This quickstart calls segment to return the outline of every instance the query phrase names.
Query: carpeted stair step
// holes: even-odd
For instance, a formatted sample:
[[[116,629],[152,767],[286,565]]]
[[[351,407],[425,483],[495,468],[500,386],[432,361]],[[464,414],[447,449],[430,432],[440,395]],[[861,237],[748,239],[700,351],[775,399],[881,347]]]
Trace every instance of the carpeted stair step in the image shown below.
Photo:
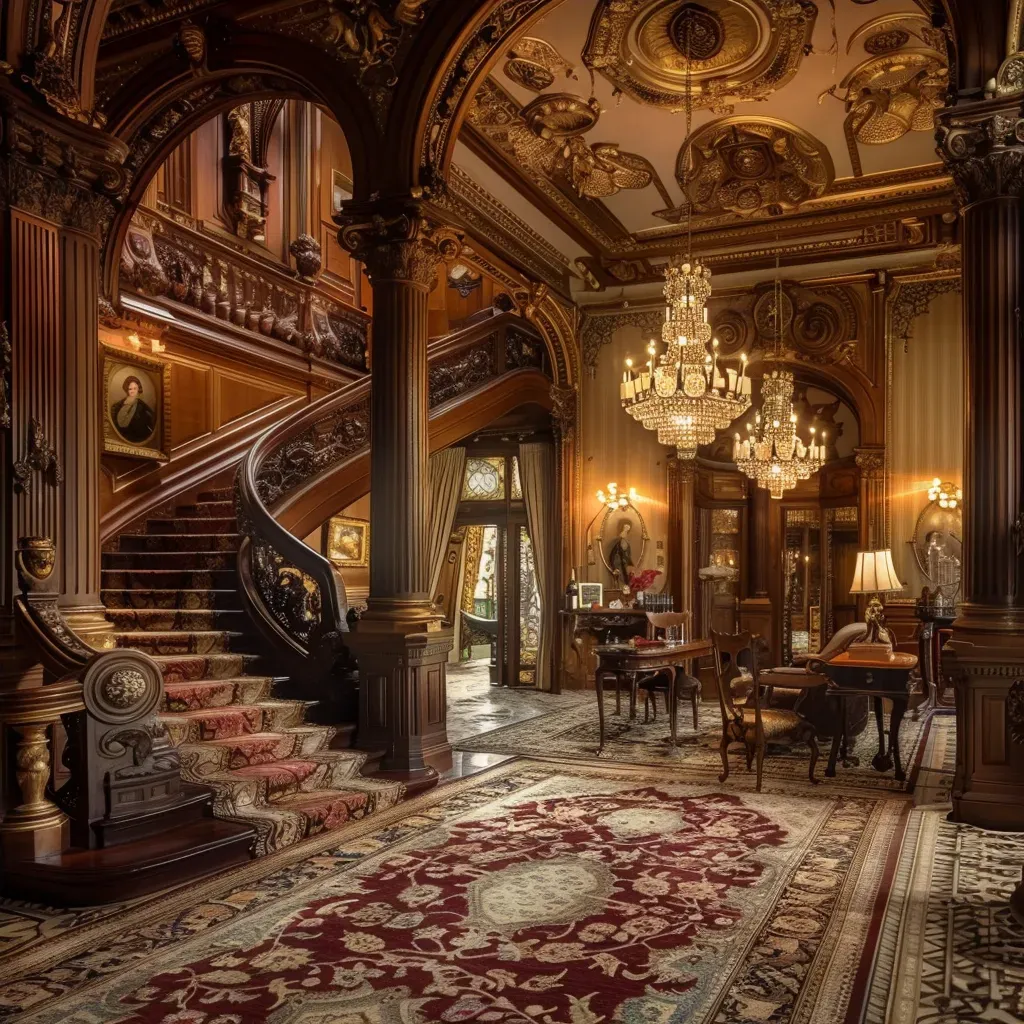
[[[208,740],[229,739],[262,733],[277,734],[302,726],[305,706],[304,702],[268,699],[251,705],[238,704],[217,708],[208,708],[178,713],[165,713],[160,716],[174,744],[201,743]]]
[[[102,568],[108,570],[127,570],[133,572],[147,570],[174,570],[180,572],[217,571],[230,570],[233,574],[237,563],[237,551],[178,551],[160,552],[138,551],[119,551],[102,554]]]
[[[118,647],[134,649],[157,655],[198,654],[204,655],[226,653],[237,650],[239,641],[248,638],[243,633],[224,631],[177,631],[155,632],[141,631],[117,633],[115,636]]]
[[[171,519],[151,519],[147,521],[147,534],[152,535],[163,535],[186,534],[198,535],[211,534],[223,535],[238,534],[237,520],[234,516],[228,517],[179,515]]]
[[[211,610],[234,612],[241,611],[241,604],[237,590],[231,589],[218,590],[208,589],[121,589],[101,590],[100,597],[108,611],[136,609],[141,610],[192,610],[196,611]]]
[[[190,777],[196,780],[211,774],[253,765],[262,765],[284,760],[304,759],[325,749],[331,735],[330,727],[304,725],[271,733],[260,733],[184,744],[179,748],[183,765],[187,767]]]
[[[249,619],[241,609],[107,608],[107,617],[119,632],[206,632],[210,631],[243,633],[249,629]]]
[[[213,534],[160,533],[148,533],[144,534],[121,536],[119,543],[120,552],[160,553],[169,552],[207,552],[211,553],[236,552],[240,543],[240,536],[234,533]]]
[[[235,653],[220,653],[203,655],[154,655],[155,659],[161,668],[165,684],[169,683],[232,679],[256,671],[261,660],[260,655]]]
[[[237,593],[237,573],[234,568],[217,570],[171,569],[157,569],[143,568],[139,569],[109,568],[103,567],[101,571],[101,585],[104,590],[166,591],[171,590],[193,591],[198,590],[214,590],[220,592],[233,592],[236,606],[240,606],[240,598]]]
[[[226,487],[200,492],[197,496],[197,501],[201,503],[210,502],[234,502],[234,489],[230,487]]]
[[[235,516],[235,505],[233,499],[224,501],[206,501],[180,505],[176,507],[175,514],[185,517],[220,516]]]
[[[176,713],[206,709],[223,708],[233,704],[254,704],[270,698],[275,680],[271,676],[241,676],[236,678],[170,682],[165,684],[164,711]]]

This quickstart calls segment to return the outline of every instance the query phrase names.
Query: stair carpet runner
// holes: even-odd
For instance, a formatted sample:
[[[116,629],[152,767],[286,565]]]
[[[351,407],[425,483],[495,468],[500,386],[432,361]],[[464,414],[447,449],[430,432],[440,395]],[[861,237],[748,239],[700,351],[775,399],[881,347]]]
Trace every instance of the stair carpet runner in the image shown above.
[[[274,687],[284,681],[260,672],[262,657],[246,650],[257,647],[238,590],[236,570],[239,542],[231,490],[200,493],[197,504],[179,506],[173,518],[149,518],[145,534],[120,536],[117,550],[102,554],[102,600],[115,627],[118,646],[147,652],[162,666],[166,699],[160,716],[181,756],[183,780],[212,788],[215,817],[244,823],[256,829],[255,855],[262,855],[399,802],[404,787],[359,776],[366,756],[354,751],[328,749],[336,729],[307,722],[308,702],[273,698]]]

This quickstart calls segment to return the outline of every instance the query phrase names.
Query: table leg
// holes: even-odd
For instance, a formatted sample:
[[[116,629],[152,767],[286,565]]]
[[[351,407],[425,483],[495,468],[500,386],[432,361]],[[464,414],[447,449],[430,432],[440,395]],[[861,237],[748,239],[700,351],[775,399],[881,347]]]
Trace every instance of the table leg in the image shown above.
[[[886,750],[882,698],[874,697],[874,708],[879,740],[879,749],[872,761],[872,767],[878,772],[887,772],[893,765],[892,758]]]
[[[615,675],[616,711],[616,716],[621,717],[621,681],[620,676],[617,672]]]
[[[905,699],[894,698],[893,703],[893,709],[890,720],[889,741],[889,753],[895,768],[895,779],[900,782],[905,781],[905,773],[900,759],[899,736],[900,726],[909,702]]]
[[[677,694],[676,689],[678,672],[674,669],[669,669],[669,675],[668,688],[671,743],[674,750],[677,744]]]
[[[636,708],[638,692],[637,685],[637,679],[638,677],[636,671],[630,674],[630,721],[636,720],[637,714],[637,708]]]
[[[605,738],[604,709],[603,694],[604,672],[598,670],[595,674],[595,687],[597,696],[599,717],[599,747],[597,753],[599,756],[603,750]],[[616,684],[618,688],[618,680],[616,676]]]
[[[836,776],[836,764],[841,744],[845,738],[845,706],[840,697],[830,694],[831,699],[835,702],[836,709],[835,724],[833,730],[832,742],[828,764],[825,771],[826,776],[831,778]]]

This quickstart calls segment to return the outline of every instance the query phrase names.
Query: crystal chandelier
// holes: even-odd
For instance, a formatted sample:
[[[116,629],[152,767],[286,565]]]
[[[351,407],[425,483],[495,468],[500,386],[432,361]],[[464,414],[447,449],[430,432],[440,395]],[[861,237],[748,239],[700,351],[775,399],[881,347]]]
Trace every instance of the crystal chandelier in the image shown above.
[[[711,271],[697,260],[679,255],[670,260],[665,272],[666,319],[662,327],[664,350],[659,357],[654,338],[647,347],[648,359],[634,374],[632,359],[628,359],[619,392],[624,409],[648,430],[656,431],[660,443],[675,447],[680,459],[693,459],[699,446],[713,442],[718,430],[724,430],[750,407],[751,382],[745,373],[747,356],[742,356],[739,371],[719,366],[718,345],[708,322],[707,304],[711,291]],[[691,137],[692,95],[690,84],[690,59],[687,51],[686,138]],[[687,198],[688,253],[692,252],[691,205]],[[690,32],[684,34],[689,52]]]
[[[666,268],[666,318],[662,328],[663,351],[659,357],[653,338],[647,350],[649,359],[634,373],[632,360],[628,358],[620,389],[621,405],[648,430],[656,431],[660,443],[676,447],[680,459],[693,459],[699,446],[713,442],[718,431],[724,429],[750,408],[751,381],[746,375],[746,355],[742,356],[739,371],[719,365],[717,338],[712,340],[706,305],[711,290],[710,273],[699,261],[691,263],[678,257]]]
[[[774,366],[764,376],[762,382],[762,408],[752,423],[747,423],[748,437],[743,441],[739,433],[734,434],[733,458],[739,469],[759,486],[768,489],[772,498],[779,499],[800,480],[807,479],[822,468],[826,460],[826,432],[822,432],[819,445],[814,426],[810,427],[811,441],[809,446],[804,444],[797,431],[797,417],[793,409],[794,377],[792,372],[781,366]],[[776,342],[773,360],[781,355],[782,294],[780,281],[776,277],[775,308]]]

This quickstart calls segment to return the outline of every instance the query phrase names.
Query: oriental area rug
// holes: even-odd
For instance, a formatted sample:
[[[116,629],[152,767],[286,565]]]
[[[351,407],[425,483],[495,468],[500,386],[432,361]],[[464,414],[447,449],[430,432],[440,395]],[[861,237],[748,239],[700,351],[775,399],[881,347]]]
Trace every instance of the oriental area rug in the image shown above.
[[[118,910],[65,921],[44,934],[0,932],[10,951],[0,966],[0,1015],[38,1022],[151,1022],[155,1024],[427,1024],[462,1021],[522,1024],[705,1024],[740,1021],[840,1024],[861,1019],[873,994],[866,983],[885,928],[900,934],[890,897],[913,810],[905,795],[830,787],[796,794],[769,779],[760,795],[745,778],[725,787],[648,768],[515,761],[435,790],[366,820],[261,859],[236,872]],[[911,870],[903,889],[915,889]]]
[[[699,706],[698,730],[693,729],[691,705],[680,701],[677,726],[677,746],[674,751],[669,741],[669,721],[661,698],[659,716],[645,723],[643,706],[640,702],[636,719],[629,719],[627,697],[623,695],[621,713],[617,714],[614,694],[605,694],[605,747],[598,759],[600,733],[595,692],[561,693],[557,711],[452,742],[460,750],[532,757],[640,764],[684,770],[689,774],[717,779],[723,768],[719,746],[723,724],[719,704],[706,701]],[[847,764],[838,763],[835,782],[877,790],[909,791],[913,788],[931,721],[925,713],[916,720],[908,713],[902,721],[899,739],[906,782],[895,781],[893,770],[881,774],[870,765],[878,747],[878,735],[873,715],[863,732],[852,741]],[[811,750],[805,745],[777,746],[769,743],[764,762],[764,776],[811,789],[807,774]],[[726,784],[731,785],[734,779],[748,774],[742,744],[730,746],[730,774]],[[819,742],[820,756],[815,769],[816,778],[824,781],[831,741]]]

